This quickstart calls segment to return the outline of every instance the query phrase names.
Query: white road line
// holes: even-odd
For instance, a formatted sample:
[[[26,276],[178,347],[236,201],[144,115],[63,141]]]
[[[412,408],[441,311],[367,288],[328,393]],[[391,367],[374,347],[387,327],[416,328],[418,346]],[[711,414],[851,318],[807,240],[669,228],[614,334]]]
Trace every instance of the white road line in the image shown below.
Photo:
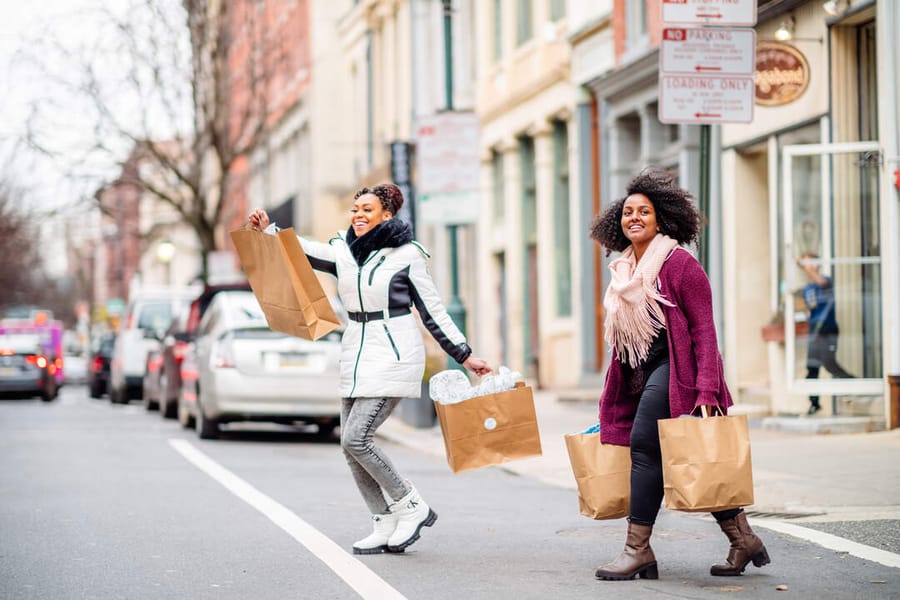
[[[362,563],[350,555],[334,542],[284,506],[267,496],[209,457],[185,439],[169,439],[169,444],[187,460],[265,516],[295,539],[333,571],[364,599],[406,600],[404,596]]]
[[[890,567],[900,568],[900,555],[855,542],[827,533],[789,523],[759,519],[749,519],[754,527],[762,527],[815,543],[826,548],[845,553]]]

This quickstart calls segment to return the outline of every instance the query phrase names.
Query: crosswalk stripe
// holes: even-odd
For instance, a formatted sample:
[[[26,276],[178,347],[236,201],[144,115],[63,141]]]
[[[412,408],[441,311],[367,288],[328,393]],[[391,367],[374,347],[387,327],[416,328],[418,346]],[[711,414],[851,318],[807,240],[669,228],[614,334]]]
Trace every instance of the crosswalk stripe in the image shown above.
[[[847,553],[854,556],[890,567],[900,568],[900,555],[855,542],[831,534],[789,523],[759,519],[751,519],[750,521],[754,527],[761,527],[809,541],[833,550]]]
[[[404,596],[361,562],[350,555],[334,542],[287,508],[263,493],[215,461],[185,439],[168,439],[170,445],[189,462],[218,482],[235,495],[257,510],[290,535],[333,571],[364,599],[393,600],[406,600]]]

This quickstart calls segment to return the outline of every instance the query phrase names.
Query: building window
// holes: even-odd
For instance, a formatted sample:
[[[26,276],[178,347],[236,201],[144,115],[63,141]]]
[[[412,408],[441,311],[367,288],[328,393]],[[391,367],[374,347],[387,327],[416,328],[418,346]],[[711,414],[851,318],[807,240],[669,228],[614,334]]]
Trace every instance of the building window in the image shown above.
[[[366,108],[366,170],[370,170],[374,162],[374,98],[375,94],[374,85],[374,64],[373,35],[370,30],[367,34],[366,55]]]
[[[496,150],[492,150],[491,160],[492,172],[492,193],[493,215],[495,223],[499,223],[503,218],[505,213],[504,184],[504,155],[500,152]]]
[[[549,9],[550,17],[551,21],[557,21],[565,16],[566,8],[566,4],[565,0],[549,0],[550,4]]]
[[[508,320],[506,279],[506,258],[504,252],[495,254],[495,270],[497,283],[495,296],[497,304],[500,308],[499,313],[498,331],[500,342],[500,364],[504,365],[509,364],[508,359],[507,345],[508,333]]]
[[[869,22],[859,28],[858,41],[858,80],[860,115],[859,121],[860,127],[859,140],[876,140],[878,135],[877,83],[876,42],[875,22]]]
[[[522,137],[519,141],[519,146],[521,161],[522,214],[522,236],[524,243],[528,245],[536,243],[536,185],[534,139],[529,137]]]
[[[626,3],[626,45],[629,49],[646,45],[647,41],[647,9],[646,2],[642,1],[630,1]]]
[[[553,124],[553,132],[554,218],[554,262],[556,278],[556,308],[557,316],[570,316],[572,311],[571,249],[570,226],[569,171],[568,148],[568,136],[567,123],[556,120]]]
[[[522,225],[523,262],[521,276],[523,286],[523,314],[524,364],[529,377],[537,377],[537,358],[539,354],[539,344],[538,293],[537,268],[538,259],[536,221],[537,217],[535,158],[534,140],[530,137],[523,137],[519,139]]]
[[[494,58],[495,62],[499,62],[502,57],[503,51],[503,38],[502,34],[503,24],[502,19],[503,15],[502,10],[502,4],[503,0],[494,0],[493,4],[494,26],[494,35],[493,44]]]
[[[517,29],[517,44],[521,45],[531,39],[533,35],[532,10],[532,0],[518,0]]]

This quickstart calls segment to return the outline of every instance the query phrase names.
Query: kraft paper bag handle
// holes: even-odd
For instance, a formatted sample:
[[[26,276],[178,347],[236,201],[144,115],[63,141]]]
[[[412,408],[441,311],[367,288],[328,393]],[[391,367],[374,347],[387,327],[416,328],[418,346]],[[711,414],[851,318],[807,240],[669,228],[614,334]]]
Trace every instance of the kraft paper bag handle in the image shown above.
[[[270,235],[245,225],[240,229],[230,232],[249,282],[260,303],[271,329],[314,341],[340,326],[340,322],[320,284],[292,229],[283,230],[277,235]]]
[[[721,408],[717,405],[713,407],[706,405],[700,405],[699,410],[701,418],[705,418],[717,416],[725,416]]]

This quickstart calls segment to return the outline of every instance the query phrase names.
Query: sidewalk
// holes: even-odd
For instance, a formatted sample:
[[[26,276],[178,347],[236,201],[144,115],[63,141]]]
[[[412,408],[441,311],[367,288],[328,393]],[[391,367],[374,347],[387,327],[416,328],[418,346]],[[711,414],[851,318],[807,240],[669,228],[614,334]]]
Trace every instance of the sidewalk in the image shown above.
[[[794,522],[850,521],[883,519],[900,520],[900,498],[896,495],[900,487],[900,430],[870,433],[818,435],[811,433],[762,429],[762,421],[751,419],[751,436],[755,494],[755,504],[747,509],[753,515],[790,519]],[[594,402],[560,400],[555,392],[535,391],[535,404],[542,442],[543,456],[513,461],[497,466],[510,472],[574,491],[576,486],[571,472],[563,435],[578,432],[597,422],[597,406]],[[396,413],[379,429],[378,435],[393,442],[413,448],[444,460],[446,455],[439,426],[423,429],[414,428],[401,421]]]

